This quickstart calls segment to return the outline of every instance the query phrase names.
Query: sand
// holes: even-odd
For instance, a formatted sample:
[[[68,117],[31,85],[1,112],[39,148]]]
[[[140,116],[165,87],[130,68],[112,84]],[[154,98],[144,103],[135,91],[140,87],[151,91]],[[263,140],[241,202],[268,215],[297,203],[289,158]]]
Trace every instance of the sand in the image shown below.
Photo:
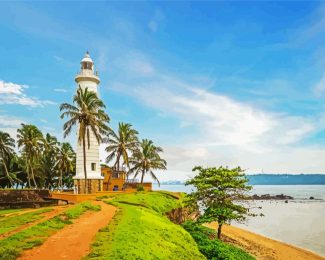
[[[40,246],[24,252],[22,256],[17,259],[24,260],[54,260],[63,259],[76,260],[81,258],[89,253],[91,244],[94,240],[95,236],[99,229],[105,227],[113,217],[116,211],[116,208],[103,202],[93,202],[101,206],[101,211],[95,212],[88,212],[84,214],[79,218],[75,220],[73,224],[67,226],[50,237]]]
[[[223,230],[222,240],[233,244],[243,249],[253,255],[258,259],[264,259],[271,260],[275,259],[282,260],[324,260],[325,258],[309,251],[304,249],[287,244],[286,243],[271,239],[254,233],[234,226],[224,225]],[[206,226],[216,229],[217,223],[206,224]]]

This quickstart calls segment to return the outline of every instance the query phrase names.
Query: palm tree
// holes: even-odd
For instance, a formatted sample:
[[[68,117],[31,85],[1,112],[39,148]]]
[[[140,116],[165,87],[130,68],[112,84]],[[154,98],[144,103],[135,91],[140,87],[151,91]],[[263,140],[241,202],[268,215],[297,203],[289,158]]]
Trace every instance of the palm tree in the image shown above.
[[[72,171],[74,167],[74,164],[75,154],[70,144],[68,143],[62,143],[58,151],[57,158],[56,156],[56,161],[57,161],[55,165],[56,168],[59,173],[59,178],[58,187],[61,187],[61,191],[63,188],[63,175],[68,173]]]
[[[37,187],[34,174],[34,168],[36,165],[36,163],[40,156],[42,147],[43,135],[41,131],[37,127],[33,125],[29,125],[21,124],[23,126],[17,130],[17,138],[18,148],[21,148],[23,156],[25,160],[25,165],[26,169],[29,188],[31,187],[30,179],[32,179],[34,187]]]
[[[6,179],[10,180],[9,181],[11,187],[13,183],[13,178],[10,176],[7,165],[10,161],[14,155],[15,141],[13,138],[11,138],[9,134],[4,132],[0,131],[0,165],[1,163],[4,169]]]
[[[50,189],[54,187],[54,178],[56,159],[59,150],[57,138],[47,133],[43,141],[43,152],[41,158],[41,169],[43,174],[44,180],[44,186]]]
[[[133,166],[129,172],[130,174],[134,173],[134,179],[141,173],[141,184],[143,184],[144,175],[149,173],[151,177],[156,180],[160,186],[159,180],[153,172],[153,170],[166,170],[167,162],[160,157],[159,153],[163,152],[162,148],[154,145],[152,141],[147,139],[143,139],[138,150],[134,152],[132,158],[130,158],[130,162]]]
[[[82,144],[83,150],[84,176],[85,174],[85,193],[87,193],[87,180],[86,157],[86,141],[89,150],[90,144],[90,132],[94,135],[98,143],[101,143],[103,140],[103,135],[107,134],[108,128],[107,124],[109,121],[109,117],[104,111],[105,106],[102,100],[99,99],[96,93],[88,90],[88,87],[84,90],[79,86],[76,94],[73,99],[73,104],[63,103],[60,107],[60,111],[65,111],[61,114],[61,118],[67,117],[70,119],[63,125],[64,133],[64,137],[68,136],[72,129],[72,127],[77,125],[78,129],[78,140],[79,144]]]
[[[109,144],[105,149],[108,154],[106,161],[108,163],[115,159],[114,168],[117,168],[118,172],[120,168],[120,161],[122,157],[124,163],[129,169],[129,152],[134,152],[137,148],[139,142],[137,137],[138,133],[135,129],[133,129],[131,124],[125,123],[119,123],[118,128],[118,133],[115,133],[111,128],[108,133],[108,137],[105,141]]]

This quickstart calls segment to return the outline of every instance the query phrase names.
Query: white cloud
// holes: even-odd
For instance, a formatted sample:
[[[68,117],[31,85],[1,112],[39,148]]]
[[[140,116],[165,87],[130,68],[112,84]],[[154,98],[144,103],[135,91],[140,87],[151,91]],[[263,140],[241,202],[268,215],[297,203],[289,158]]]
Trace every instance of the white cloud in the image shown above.
[[[5,82],[1,80],[0,81],[0,94],[11,94],[22,95],[23,93],[23,89],[27,88],[29,87],[25,85],[21,85],[9,82]]]
[[[12,138],[16,138],[17,132],[17,128],[19,128],[21,124],[26,122],[22,119],[16,117],[5,115],[0,115],[0,131],[2,131],[8,133],[9,133]]]
[[[325,73],[324,73],[321,78],[315,85],[313,88],[313,91],[316,96],[319,97],[323,96],[325,93]]]
[[[116,66],[119,71],[124,70],[122,71],[127,71],[129,76],[135,75],[137,77],[146,77],[155,75],[155,70],[154,66],[148,57],[138,52],[133,52],[131,51],[122,56],[121,56],[116,60],[114,65]]]
[[[189,75],[185,81],[176,75],[170,75],[156,67],[151,73],[150,78],[143,74],[138,74],[128,66],[129,62],[125,60],[127,65],[119,67],[125,70],[123,74],[129,75],[129,78],[121,79],[109,86],[111,89],[131,95],[143,104],[155,109],[167,117],[174,117],[178,119],[179,125],[171,124],[170,129],[170,140],[177,138],[177,143],[158,143],[165,149],[164,156],[168,163],[168,172],[158,174],[161,180],[176,179],[186,179],[191,174],[191,169],[196,165],[218,165],[241,166],[250,172],[257,173],[262,171],[279,173],[284,172],[294,173],[307,172],[321,172],[325,167],[325,163],[322,158],[325,154],[325,150],[319,145],[314,147],[305,143],[308,138],[325,127],[324,120],[320,114],[311,116],[298,116],[287,113],[276,112],[263,109],[253,103],[249,103],[206,89],[206,83]],[[175,137],[174,132],[183,133]],[[150,60],[140,56],[142,60]]]
[[[54,91],[57,92],[61,92],[66,93],[69,91],[67,89],[59,88],[55,88]]]
[[[5,82],[1,80],[0,81],[0,104],[17,104],[25,106],[35,107],[42,106],[50,104],[56,104],[55,102],[48,100],[39,100],[38,98],[34,97],[30,97],[25,94],[25,90],[29,88],[27,85],[18,84],[10,82]]]

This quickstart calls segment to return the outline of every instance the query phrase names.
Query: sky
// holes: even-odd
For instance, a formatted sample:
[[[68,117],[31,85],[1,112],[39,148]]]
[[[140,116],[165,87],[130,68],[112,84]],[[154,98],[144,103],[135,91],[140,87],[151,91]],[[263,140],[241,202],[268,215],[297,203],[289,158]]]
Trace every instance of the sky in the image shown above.
[[[118,122],[129,122],[140,132],[140,138],[149,138],[164,149],[163,157],[167,160],[169,170],[157,173],[160,180],[183,180],[192,175],[193,166],[240,166],[249,173],[325,173],[325,4],[320,2],[155,2],[0,2],[0,130],[8,132],[14,137],[21,123],[35,124],[45,133],[51,133],[63,140],[59,106],[62,102],[71,102],[76,89],[74,80],[85,52],[89,51],[101,79],[99,91],[111,118],[111,125],[115,130]],[[75,144],[75,135],[65,139]],[[104,161],[105,155],[101,146],[101,157]]]

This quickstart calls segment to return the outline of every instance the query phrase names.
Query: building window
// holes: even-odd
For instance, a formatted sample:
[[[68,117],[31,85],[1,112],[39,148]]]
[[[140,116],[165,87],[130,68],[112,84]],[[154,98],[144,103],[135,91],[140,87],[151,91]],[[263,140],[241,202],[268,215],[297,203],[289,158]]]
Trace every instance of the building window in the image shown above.
[[[92,171],[96,171],[96,163],[91,163],[91,169]]]

